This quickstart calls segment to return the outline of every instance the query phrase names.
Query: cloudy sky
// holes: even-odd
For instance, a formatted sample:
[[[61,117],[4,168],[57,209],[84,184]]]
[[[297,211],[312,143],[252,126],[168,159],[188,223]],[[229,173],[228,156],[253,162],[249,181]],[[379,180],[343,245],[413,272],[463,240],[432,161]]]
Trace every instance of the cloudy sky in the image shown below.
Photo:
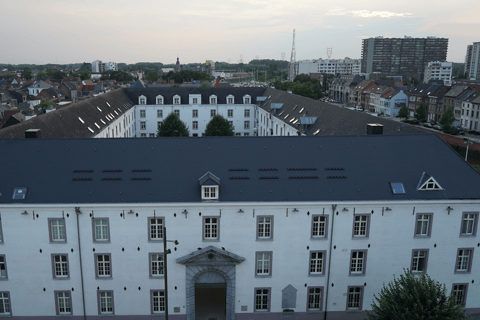
[[[0,21],[0,63],[33,63],[37,64],[90,62],[97,60],[131,63],[140,62],[153,62],[174,63],[178,54],[181,63],[201,62],[208,60],[238,62],[243,54],[244,63],[254,59],[280,59],[284,51],[286,60],[290,60],[292,44],[292,31],[296,29],[296,59],[327,58],[327,48],[333,48],[332,58],[361,58],[361,39],[374,36],[395,37],[411,36],[416,37],[436,36],[449,38],[448,61],[463,62],[467,45],[480,40],[480,0],[410,0],[396,1],[374,0],[335,0],[177,0],[173,1],[141,0],[1,0]]]

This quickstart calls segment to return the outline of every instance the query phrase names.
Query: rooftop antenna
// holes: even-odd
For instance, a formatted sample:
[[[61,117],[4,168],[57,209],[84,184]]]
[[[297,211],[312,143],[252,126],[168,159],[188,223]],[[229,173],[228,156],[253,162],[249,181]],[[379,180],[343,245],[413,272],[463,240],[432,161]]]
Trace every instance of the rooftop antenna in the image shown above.
[[[292,46],[291,59],[289,67],[289,80],[292,81],[293,81],[295,74],[295,62],[296,58],[295,43],[295,28],[293,31],[293,39]]]
[[[327,55],[328,59],[330,59],[332,54],[332,49],[334,48],[327,48]]]

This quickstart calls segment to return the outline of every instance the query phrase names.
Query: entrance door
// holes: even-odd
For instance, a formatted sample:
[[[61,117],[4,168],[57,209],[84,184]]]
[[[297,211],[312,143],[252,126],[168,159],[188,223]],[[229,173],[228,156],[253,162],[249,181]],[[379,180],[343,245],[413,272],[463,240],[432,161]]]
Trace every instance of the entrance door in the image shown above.
[[[195,283],[195,320],[226,320],[226,283]]]

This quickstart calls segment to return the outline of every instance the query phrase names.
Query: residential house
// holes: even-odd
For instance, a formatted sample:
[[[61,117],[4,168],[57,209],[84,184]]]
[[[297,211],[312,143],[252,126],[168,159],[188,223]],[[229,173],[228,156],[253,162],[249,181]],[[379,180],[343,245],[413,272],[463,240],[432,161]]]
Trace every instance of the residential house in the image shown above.
[[[37,96],[43,89],[45,89],[53,87],[54,86],[42,80],[38,80],[32,85],[28,87],[28,89],[29,95],[33,96]]]
[[[474,91],[471,95],[462,102],[462,107],[461,126],[468,130],[472,130],[479,131],[479,124],[480,118],[479,120],[480,106],[480,92]]]

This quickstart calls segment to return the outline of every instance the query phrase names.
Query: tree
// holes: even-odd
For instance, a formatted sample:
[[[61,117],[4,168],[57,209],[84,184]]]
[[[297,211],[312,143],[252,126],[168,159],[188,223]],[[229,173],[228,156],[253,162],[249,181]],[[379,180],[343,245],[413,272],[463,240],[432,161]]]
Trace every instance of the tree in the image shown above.
[[[455,120],[455,117],[453,112],[453,108],[452,106],[448,106],[444,114],[442,116],[439,122],[444,128],[446,130],[450,127]]]
[[[40,109],[44,111],[44,113],[46,109],[50,106],[55,106],[55,103],[51,101],[43,101],[37,105],[36,108],[36,109],[40,110]]]
[[[422,102],[418,108],[417,108],[415,113],[414,116],[417,120],[421,121],[425,121],[426,117],[426,108],[424,104]]]
[[[212,88],[212,86],[209,82],[205,82],[199,85],[201,86],[198,87],[203,88]]]
[[[172,111],[165,119],[159,127],[157,133],[157,137],[188,137],[190,133],[185,123],[180,120],[179,116]]]
[[[384,284],[378,296],[374,294],[374,299],[372,305],[372,312],[367,312],[368,320],[388,320],[392,319],[401,320],[416,320],[431,319],[454,320],[466,319],[462,305],[456,304],[456,297],[447,295],[445,285],[433,280],[425,273],[415,276],[408,269],[398,278],[394,277],[393,281],[389,282],[387,286]]]
[[[79,76],[81,80],[91,79],[91,75],[89,71],[87,70],[83,70],[79,72]]]
[[[398,117],[407,119],[408,117],[408,109],[406,105],[407,104],[403,104],[398,113]]]
[[[216,114],[210,121],[207,125],[206,128],[205,132],[202,136],[233,136],[234,134],[233,126],[231,125],[229,121],[220,115]]]
[[[24,69],[21,74],[21,77],[27,80],[27,81],[32,79],[32,73],[30,69]]]
[[[157,81],[160,77],[160,76],[157,72],[153,71],[151,72],[149,72],[146,76],[146,80],[153,81]]]

